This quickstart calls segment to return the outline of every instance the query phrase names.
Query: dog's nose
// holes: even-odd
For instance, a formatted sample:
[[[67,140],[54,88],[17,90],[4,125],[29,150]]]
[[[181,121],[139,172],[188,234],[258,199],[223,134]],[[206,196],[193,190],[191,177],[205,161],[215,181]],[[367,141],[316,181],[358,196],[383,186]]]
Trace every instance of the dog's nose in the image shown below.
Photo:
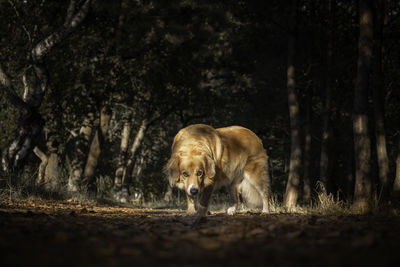
[[[190,189],[190,193],[193,195],[196,195],[197,194],[199,190],[197,188],[193,187]]]

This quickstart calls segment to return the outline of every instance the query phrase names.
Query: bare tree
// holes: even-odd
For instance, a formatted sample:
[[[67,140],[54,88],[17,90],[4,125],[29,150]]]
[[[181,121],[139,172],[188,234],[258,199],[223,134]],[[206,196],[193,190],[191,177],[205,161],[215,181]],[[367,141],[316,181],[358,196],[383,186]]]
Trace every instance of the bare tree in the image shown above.
[[[371,144],[370,137],[368,133],[368,99],[369,77],[371,68],[373,37],[373,25],[372,6],[370,0],[360,0],[359,4],[360,24],[360,31],[358,48],[359,50],[358,55],[357,76],[355,88],[354,103],[353,128],[355,151],[355,187],[353,209],[358,212],[364,213],[370,211],[371,189],[370,163],[371,157]]]

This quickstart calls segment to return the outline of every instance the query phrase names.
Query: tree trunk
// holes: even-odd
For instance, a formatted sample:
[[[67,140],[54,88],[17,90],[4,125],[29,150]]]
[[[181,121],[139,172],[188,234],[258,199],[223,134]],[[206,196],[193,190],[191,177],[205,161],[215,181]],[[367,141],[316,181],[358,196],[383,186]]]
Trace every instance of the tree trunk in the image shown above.
[[[15,92],[9,77],[8,76],[0,64],[0,89],[4,90],[10,101],[18,109],[20,114],[17,129],[16,129],[14,138],[5,149],[2,156],[2,168],[5,173],[9,173],[20,166],[20,163],[32,149],[35,145],[37,138],[41,132],[44,123],[42,118],[38,111],[38,105],[40,105],[41,99],[37,95],[39,93],[34,93],[29,96],[27,92],[24,93],[24,99],[21,99]],[[42,78],[39,82],[42,80],[45,81],[44,75],[37,66],[37,69]],[[39,75],[35,76],[39,78]]]
[[[47,149],[46,153],[42,152],[37,146],[32,150],[42,161],[39,166],[38,175],[36,183],[39,187],[41,187],[47,191],[57,191],[60,186],[60,177],[59,158],[57,153],[58,149],[58,143],[54,141],[48,141],[46,144]]]
[[[375,9],[376,11],[375,16],[376,20],[375,28],[374,57],[374,75],[373,94],[374,112],[375,126],[376,148],[378,163],[380,186],[380,191],[384,200],[388,200],[389,192],[389,180],[388,176],[389,170],[389,163],[386,144],[386,138],[384,122],[384,76],[382,68],[383,58],[382,59],[383,45],[383,30],[385,14],[385,0],[379,0],[375,2],[377,5]]]
[[[323,116],[323,126],[321,142],[320,169],[320,181],[322,184],[321,188],[326,194],[329,190],[329,179],[328,175],[329,161],[329,153],[330,127],[329,123],[330,119],[331,99],[332,75],[333,44],[333,29],[334,25],[333,21],[334,17],[334,12],[333,8],[335,5],[334,0],[328,0],[328,10],[329,14],[328,21],[328,27],[326,63],[325,84],[325,100]]]
[[[57,191],[60,187],[60,169],[59,164],[60,160],[58,155],[56,151],[52,151],[48,157],[48,161],[45,172],[45,181],[44,179],[45,185],[45,189],[48,191]]]
[[[147,129],[149,124],[147,119],[144,119],[142,122],[138,132],[137,133],[134,141],[129,152],[129,157],[125,168],[125,172],[123,173],[122,186],[122,193],[120,201],[122,202],[126,202],[129,194],[129,186],[131,182],[131,175],[134,168],[136,157],[140,147],[144,139],[145,133]]]
[[[60,174],[60,168],[59,164],[60,162],[58,154],[58,142],[54,141],[48,141],[46,145],[47,149],[47,165],[45,170],[44,187],[47,191],[59,191],[57,190],[61,187]]]
[[[120,152],[118,158],[118,164],[117,169],[115,173],[114,184],[114,196],[118,201],[119,199],[121,194],[122,186],[122,180],[125,172],[126,162],[127,162],[128,150],[129,141],[131,130],[131,124],[130,120],[131,118],[132,117],[128,116],[124,119],[123,131],[122,129],[121,137]]]
[[[94,121],[94,114],[91,112],[89,112],[84,120],[83,124],[80,130],[79,134],[76,138],[75,143],[75,154],[73,159],[71,163],[71,168],[69,180],[68,185],[68,191],[75,192],[79,191],[81,185],[83,172],[87,158],[87,154],[89,149],[89,145],[92,134],[93,125]]]
[[[307,93],[306,114],[306,120],[304,128],[304,160],[303,183],[303,200],[305,203],[309,203],[311,199],[311,181],[310,177],[311,155],[311,144],[312,140],[311,135],[311,107],[312,103],[311,102],[312,97],[311,92],[313,91],[309,88]]]
[[[393,196],[398,202],[400,199],[400,138],[399,136],[397,143],[398,141],[398,147],[397,145],[398,151],[397,149],[396,165],[396,169],[395,178],[393,186]]]
[[[294,0],[292,6],[292,30],[289,35],[288,50],[287,89],[288,87],[288,102],[290,122],[291,138],[291,151],[290,158],[289,175],[284,198],[284,204],[286,208],[290,210],[294,208],[297,202],[300,179],[301,161],[302,151],[300,141],[300,130],[299,105],[296,91],[295,70],[295,47],[297,16],[297,1]]]
[[[100,115],[100,124],[97,128],[91,143],[89,150],[88,156],[84,170],[83,175],[83,183],[86,190],[91,193],[96,194],[97,190],[94,177],[95,171],[98,165],[98,161],[100,156],[101,151],[104,145],[104,141],[108,130],[110,118],[111,118],[111,114],[110,110],[108,106],[104,106],[101,110]]]
[[[38,172],[38,176],[36,182],[37,185],[40,186],[44,184],[45,182],[45,172],[48,162],[48,156],[43,152],[36,146],[33,150],[33,151],[38,158],[40,158],[41,162],[39,166]]]
[[[354,163],[355,158],[354,154],[354,150],[352,147],[347,154],[345,160],[346,158],[346,166],[345,164],[346,169],[345,186],[346,200],[350,202],[353,200],[354,196],[354,192],[355,180],[354,176],[355,170],[354,171],[355,161]]]
[[[164,195],[164,201],[166,201],[168,203],[172,203],[173,197],[173,193],[171,185],[168,182],[167,185],[167,190]]]
[[[174,109],[170,108],[164,112],[154,117],[151,114],[151,112],[147,113],[147,117],[143,119],[139,130],[136,135],[133,143],[129,152],[129,157],[127,157],[127,149],[129,140],[130,128],[130,124],[127,122],[125,122],[121,140],[121,149],[119,159],[118,167],[115,175],[114,186],[114,198],[121,202],[126,202],[129,194],[129,187],[131,183],[131,176],[135,166],[135,161],[140,147],[144,139],[145,134],[149,126],[159,120],[161,120],[170,114]]]
[[[30,63],[33,68],[36,82],[30,95],[28,85],[25,81],[25,73],[23,77],[23,82],[25,86],[24,100],[19,97],[13,89],[10,80],[0,65],[0,87],[7,95],[10,100],[20,111],[20,116],[15,136],[3,153],[2,162],[2,167],[5,172],[9,173],[14,169],[19,167],[21,162],[36,144],[37,138],[41,132],[44,123],[38,111],[42,101],[48,85],[47,76],[43,62],[44,58],[46,57],[53,47],[65,39],[67,35],[75,29],[83,20],[87,15],[91,0],[86,0],[79,8],[77,1],[71,0],[69,6],[66,18],[63,27],[49,35],[33,47],[30,54]]]
[[[368,0],[360,0],[359,4],[360,16],[360,25],[359,48],[357,74],[357,78],[355,87],[354,104],[353,129],[355,150],[355,169],[356,173],[355,180],[355,190],[354,195],[353,210],[357,212],[364,213],[368,212],[371,207],[371,179],[370,174],[371,142],[368,133],[368,95],[369,77],[371,66],[373,34],[373,22],[371,2]]]

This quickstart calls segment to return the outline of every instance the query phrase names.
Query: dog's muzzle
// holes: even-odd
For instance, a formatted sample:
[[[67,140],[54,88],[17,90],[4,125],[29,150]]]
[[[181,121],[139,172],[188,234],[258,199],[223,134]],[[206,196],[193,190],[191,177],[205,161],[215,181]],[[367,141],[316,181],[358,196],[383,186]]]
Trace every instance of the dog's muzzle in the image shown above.
[[[190,185],[187,191],[189,192],[187,193],[191,196],[194,196],[198,194],[199,190],[194,184],[190,184]]]

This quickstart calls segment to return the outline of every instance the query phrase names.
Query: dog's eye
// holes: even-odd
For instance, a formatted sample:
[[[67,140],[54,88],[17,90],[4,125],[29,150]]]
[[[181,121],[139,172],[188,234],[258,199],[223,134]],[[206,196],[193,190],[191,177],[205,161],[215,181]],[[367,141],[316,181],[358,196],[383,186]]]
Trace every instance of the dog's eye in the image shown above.
[[[181,174],[185,177],[188,177],[190,175],[186,172],[184,172]]]
[[[198,170],[196,174],[198,176],[202,176],[203,175],[203,171],[199,170]]]

